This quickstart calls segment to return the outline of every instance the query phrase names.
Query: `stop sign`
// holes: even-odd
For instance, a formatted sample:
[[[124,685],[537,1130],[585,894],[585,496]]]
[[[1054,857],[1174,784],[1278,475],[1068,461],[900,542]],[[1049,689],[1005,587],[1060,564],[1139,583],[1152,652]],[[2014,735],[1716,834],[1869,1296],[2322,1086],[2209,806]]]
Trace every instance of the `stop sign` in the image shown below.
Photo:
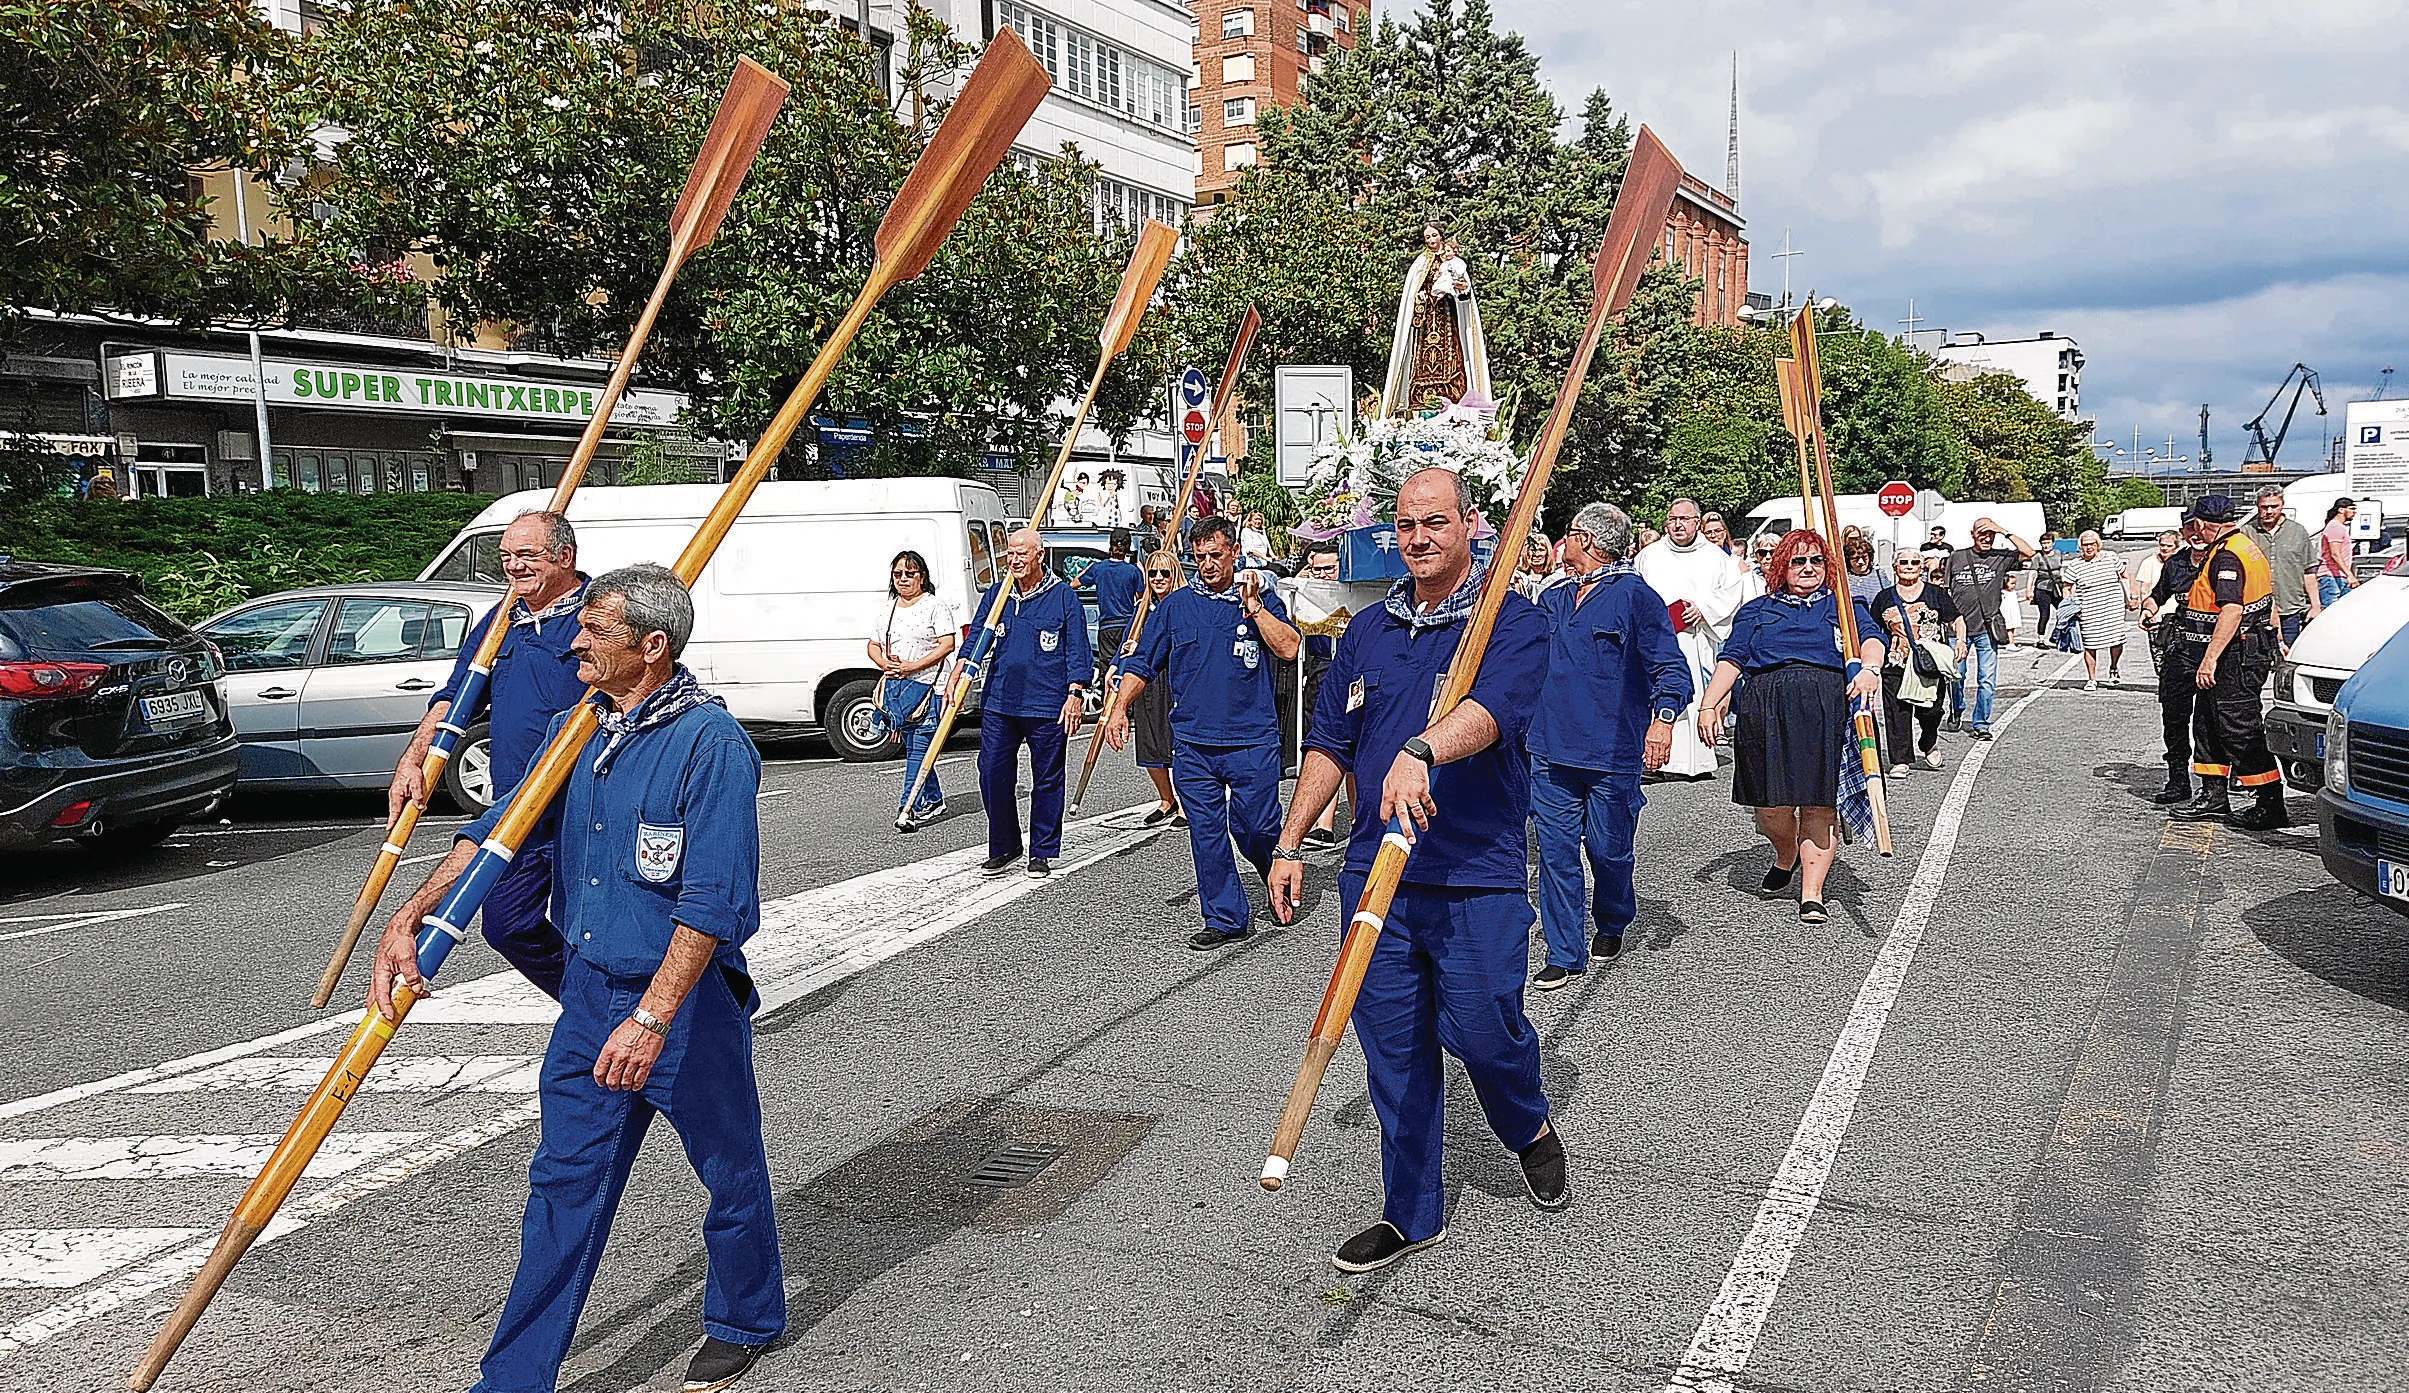
[[[1883,486],[1877,496],[1878,506],[1885,515],[1894,519],[1904,518],[1914,510],[1918,496],[1912,486],[1902,481],[1891,481]]]
[[[1204,442],[1207,432],[1205,413],[1200,410],[1191,409],[1185,414],[1182,424],[1182,433],[1187,442],[1192,445],[1200,445]]]

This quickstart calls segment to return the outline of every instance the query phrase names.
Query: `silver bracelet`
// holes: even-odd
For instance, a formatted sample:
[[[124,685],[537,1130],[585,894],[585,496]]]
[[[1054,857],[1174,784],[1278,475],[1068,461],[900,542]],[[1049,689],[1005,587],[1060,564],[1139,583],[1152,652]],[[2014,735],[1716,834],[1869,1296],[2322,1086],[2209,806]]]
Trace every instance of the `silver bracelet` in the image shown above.
[[[639,1004],[629,1018],[632,1023],[665,1040],[669,1032],[669,1023],[654,1015]]]

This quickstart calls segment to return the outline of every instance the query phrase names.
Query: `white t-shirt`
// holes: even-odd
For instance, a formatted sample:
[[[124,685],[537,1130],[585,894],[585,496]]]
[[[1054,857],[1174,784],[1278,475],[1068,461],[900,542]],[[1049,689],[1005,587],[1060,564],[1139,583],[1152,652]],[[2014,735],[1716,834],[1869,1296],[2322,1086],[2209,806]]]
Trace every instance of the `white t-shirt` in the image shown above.
[[[932,596],[923,596],[918,602],[907,606],[899,602],[893,605],[892,618],[877,635],[891,657],[903,663],[919,662],[935,652],[943,638],[954,634],[958,626],[951,606]],[[928,680],[929,673],[915,674],[915,680]]]

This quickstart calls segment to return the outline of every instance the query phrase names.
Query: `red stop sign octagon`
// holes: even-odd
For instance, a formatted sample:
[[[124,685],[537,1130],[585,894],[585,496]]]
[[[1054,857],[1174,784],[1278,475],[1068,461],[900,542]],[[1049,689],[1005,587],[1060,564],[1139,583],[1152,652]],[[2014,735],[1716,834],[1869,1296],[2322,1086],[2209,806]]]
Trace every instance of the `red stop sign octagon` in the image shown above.
[[[1907,517],[1914,509],[1917,495],[1912,486],[1904,481],[1891,481],[1883,486],[1876,498],[1880,509],[1886,516],[1895,519]]]
[[[1201,445],[1206,437],[1207,429],[1205,416],[1202,411],[1190,409],[1184,416],[1182,426],[1183,436],[1190,445]]]

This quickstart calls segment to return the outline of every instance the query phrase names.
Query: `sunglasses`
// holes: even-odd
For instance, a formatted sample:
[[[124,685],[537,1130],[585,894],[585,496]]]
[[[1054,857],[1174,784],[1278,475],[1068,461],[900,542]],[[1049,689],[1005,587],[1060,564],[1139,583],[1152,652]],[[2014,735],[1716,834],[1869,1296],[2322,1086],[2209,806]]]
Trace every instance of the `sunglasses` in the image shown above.
[[[1792,557],[1788,563],[1791,569],[1800,569],[1819,568],[1827,565],[1827,558],[1820,555],[1802,555]]]
[[[893,578],[919,577],[924,573],[910,568],[901,568],[890,572]]]
[[[1174,573],[1168,570],[1150,570],[1146,574],[1152,578],[1170,578]]]

